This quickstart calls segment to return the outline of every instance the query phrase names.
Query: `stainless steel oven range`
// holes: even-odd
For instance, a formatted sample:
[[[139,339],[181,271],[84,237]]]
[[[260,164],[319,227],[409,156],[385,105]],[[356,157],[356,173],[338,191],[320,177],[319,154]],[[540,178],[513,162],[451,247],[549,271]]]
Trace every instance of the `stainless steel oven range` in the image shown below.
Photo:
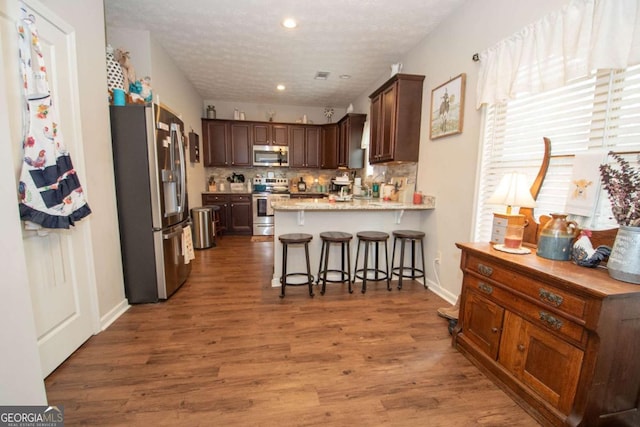
[[[259,235],[263,236],[274,235],[274,212],[271,205],[273,201],[290,198],[287,178],[253,178],[253,184],[254,192],[252,196],[253,198],[252,208],[253,212],[253,235]]]

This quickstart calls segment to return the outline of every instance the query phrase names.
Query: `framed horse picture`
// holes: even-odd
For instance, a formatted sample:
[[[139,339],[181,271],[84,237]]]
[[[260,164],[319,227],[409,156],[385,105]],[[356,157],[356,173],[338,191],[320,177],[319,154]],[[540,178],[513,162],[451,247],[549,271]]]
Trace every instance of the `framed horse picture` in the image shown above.
[[[430,139],[435,139],[455,134],[461,133],[463,128],[466,74],[463,73],[432,90],[431,99],[430,130]]]

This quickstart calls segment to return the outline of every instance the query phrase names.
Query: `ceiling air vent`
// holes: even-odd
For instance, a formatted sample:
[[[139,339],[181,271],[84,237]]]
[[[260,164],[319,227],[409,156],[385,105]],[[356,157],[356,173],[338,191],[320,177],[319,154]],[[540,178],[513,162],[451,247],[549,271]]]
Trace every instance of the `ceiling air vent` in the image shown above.
[[[330,73],[325,71],[318,71],[315,76],[314,79],[319,80],[327,80]]]

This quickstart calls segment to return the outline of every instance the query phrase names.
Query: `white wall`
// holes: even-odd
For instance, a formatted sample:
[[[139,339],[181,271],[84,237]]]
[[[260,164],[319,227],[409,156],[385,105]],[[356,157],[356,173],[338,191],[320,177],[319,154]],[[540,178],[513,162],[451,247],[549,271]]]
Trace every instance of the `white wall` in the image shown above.
[[[201,122],[203,101],[194,88],[177,65],[169,56],[161,45],[151,37],[149,32],[116,27],[107,27],[107,42],[115,48],[121,47],[130,52],[130,58],[133,65],[138,79],[147,76],[151,77],[152,88],[155,102],[159,102],[182,119],[185,126],[185,137],[191,130],[201,136]],[[202,183],[206,181],[202,163],[188,163],[187,173],[189,201],[190,207],[201,206]]]
[[[475,91],[479,64],[471,60],[473,54],[484,50],[550,12],[560,9],[569,0],[540,0],[533,2],[506,0],[469,0],[464,4],[402,59],[404,73],[425,75],[423,94],[420,157],[418,169],[417,188],[436,197],[436,208],[433,215],[429,216],[425,225],[427,259],[433,259],[439,250],[443,254],[439,274],[441,288],[431,288],[453,303],[461,289],[462,274],[459,268],[460,254],[454,242],[470,241],[472,237],[472,227],[477,164],[480,144],[481,111],[475,109]],[[466,73],[466,92],[463,133],[431,141],[429,137],[429,119],[432,90],[461,73]],[[368,95],[390,76],[385,72],[376,84],[354,101],[355,112],[367,112],[369,105]],[[436,277],[432,269],[429,269],[429,281],[436,282]]]

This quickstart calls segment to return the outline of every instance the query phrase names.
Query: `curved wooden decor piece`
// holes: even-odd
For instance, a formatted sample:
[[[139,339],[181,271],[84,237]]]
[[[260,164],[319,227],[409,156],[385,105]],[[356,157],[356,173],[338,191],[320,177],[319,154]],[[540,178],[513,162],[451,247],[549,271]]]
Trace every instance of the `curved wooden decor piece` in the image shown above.
[[[536,200],[538,196],[550,164],[551,150],[551,142],[549,138],[544,137],[544,150],[543,161],[539,171],[530,189],[531,196]],[[536,245],[537,241],[538,231],[541,226],[536,222],[533,213],[533,208],[520,208],[519,213],[525,216],[525,226],[523,238],[523,242],[532,245]]]
[[[541,229],[551,217],[548,215],[540,215],[540,223],[536,222],[533,213],[533,208],[520,208],[519,213],[525,216],[525,227],[523,237],[523,243],[527,246],[536,246]],[[543,139],[545,147],[542,164],[538,173],[530,189],[531,196],[536,200],[538,196],[550,164],[551,152],[551,142],[549,138],[545,137]],[[594,248],[600,245],[604,245],[612,247],[618,230],[617,228],[592,231],[590,239]]]

